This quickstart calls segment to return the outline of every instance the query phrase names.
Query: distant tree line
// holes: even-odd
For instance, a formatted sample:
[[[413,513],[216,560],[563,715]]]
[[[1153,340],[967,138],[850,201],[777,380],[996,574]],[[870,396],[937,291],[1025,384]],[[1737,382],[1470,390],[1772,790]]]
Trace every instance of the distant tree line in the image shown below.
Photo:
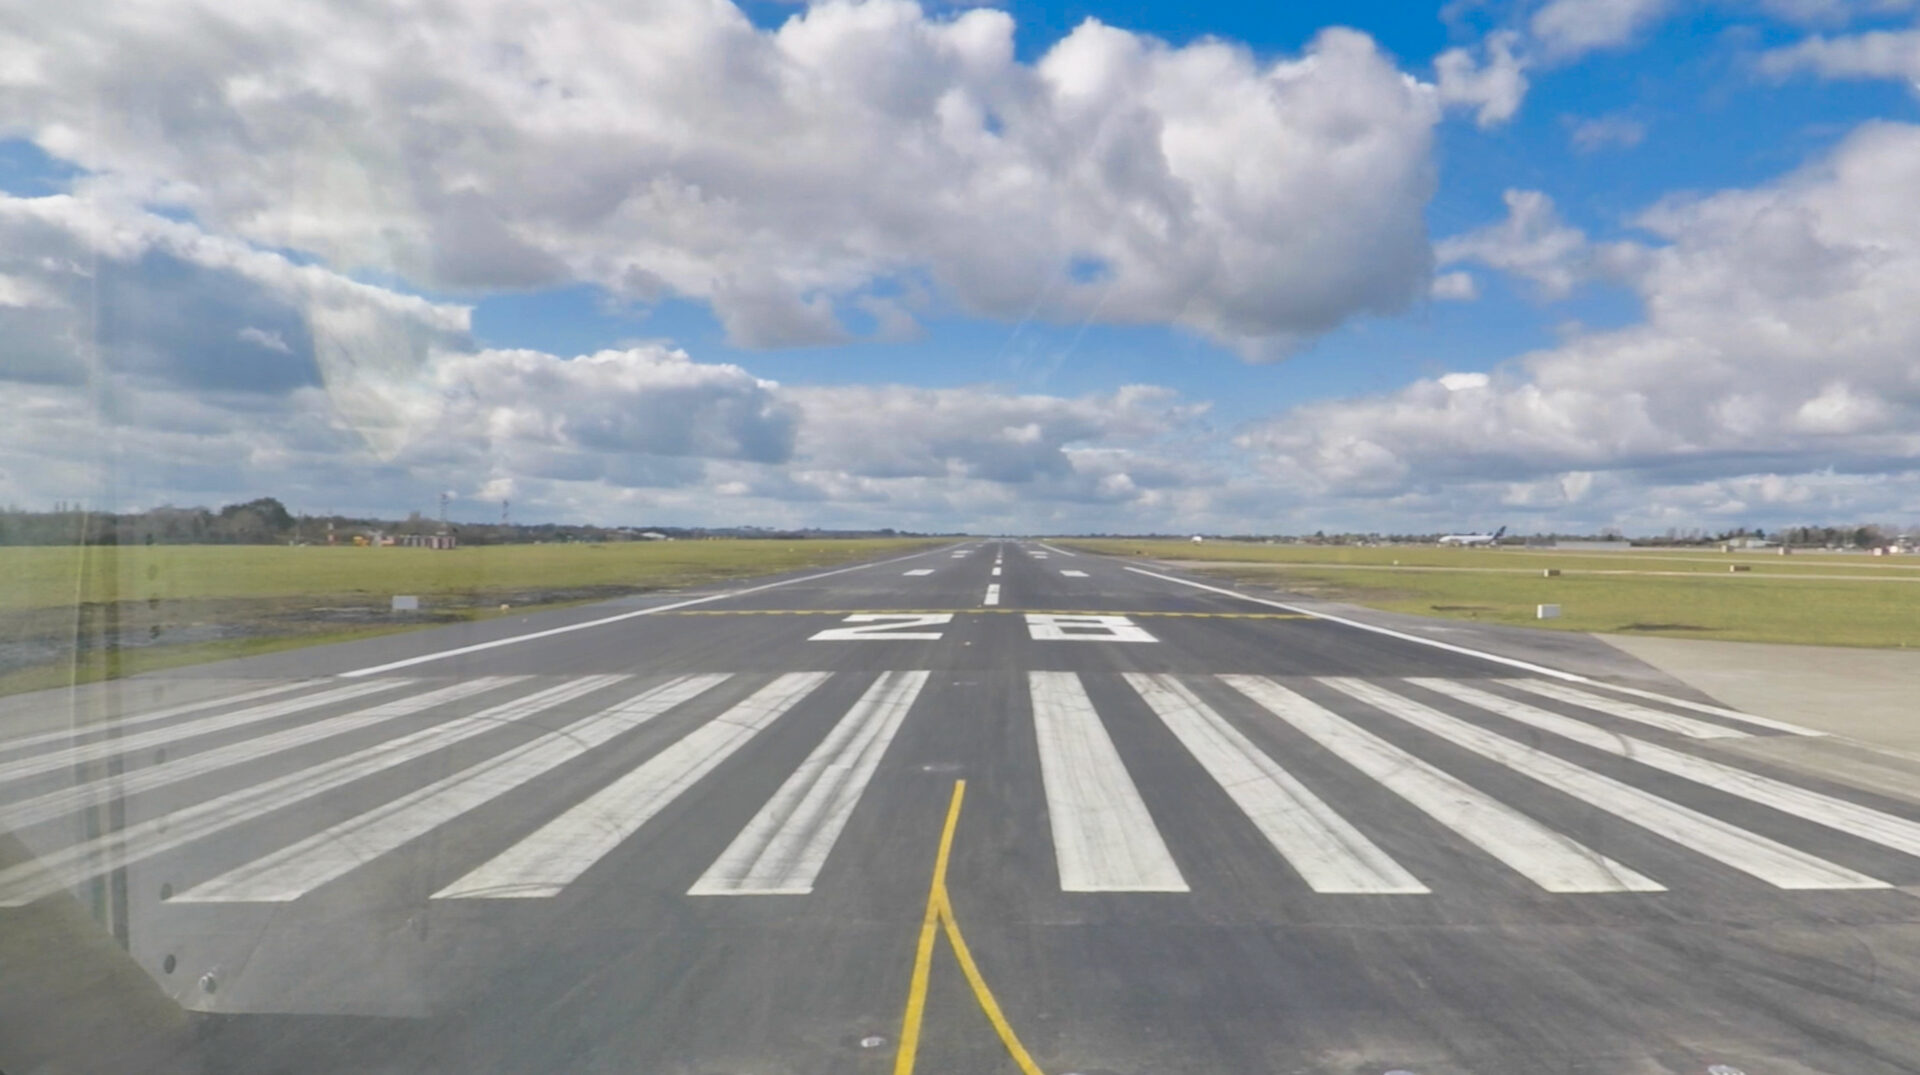
[[[330,535],[337,544],[350,544],[354,535],[404,535],[440,533],[443,524],[416,511],[403,520],[335,515],[294,515],[275,497],[262,497],[218,508],[162,506],[142,511],[121,513],[90,512],[78,505],[56,504],[51,511],[34,511],[12,506],[0,508],[0,546],[46,545],[267,544],[326,545]],[[445,526],[464,545],[531,543],[607,542],[668,539],[695,540],[710,538],[785,539],[936,536],[889,528],[877,530],[779,529],[756,527],[697,528],[681,527],[613,527],[555,523],[454,523]]]

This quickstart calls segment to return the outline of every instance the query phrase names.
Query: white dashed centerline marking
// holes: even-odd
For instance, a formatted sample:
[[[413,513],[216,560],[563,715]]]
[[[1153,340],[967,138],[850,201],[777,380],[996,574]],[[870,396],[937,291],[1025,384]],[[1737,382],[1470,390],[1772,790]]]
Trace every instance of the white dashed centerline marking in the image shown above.
[[[1066,577],[1083,578],[1089,577],[1086,572],[1078,570],[1067,569],[1061,571],[1062,576]]]
[[[991,573],[992,577],[1000,577],[1002,574],[1002,568],[997,565],[992,568]]]
[[[997,606],[1000,602],[1000,584],[990,584],[987,588],[983,598],[982,604],[986,606]]]
[[[905,571],[902,575],[912,577],[929,575],[933,573],[933,569],[928,569],[922,568]]]

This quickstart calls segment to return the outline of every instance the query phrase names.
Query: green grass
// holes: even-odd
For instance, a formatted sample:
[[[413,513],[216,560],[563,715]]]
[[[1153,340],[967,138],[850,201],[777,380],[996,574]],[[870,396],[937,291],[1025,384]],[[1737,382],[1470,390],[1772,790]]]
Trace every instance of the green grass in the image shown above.
[[[32,643],[58,649],[58,658],[0,672],[1,695],[484,617],[504,602],[518,610],[578,603],[638,591],[676,589],[896,555],[935,544],[914,538],[865,540],[761,541],[742,540],[491,546],[452,550],[250,546],[0,547],[0,643]],[[393,594],[419,594],[427,616],[407,625],[377,622]],[[219,641],[165,641],[210,625],[239,634]],[[102,644],[132,636],[145,644]],[[328,618],[344,610],[355,623]]]
[[[747,576],[844,563],[930,544],[908,539],[772,541],[739,540],[488,546],[453,549],[243,546],[45,547],[0,547],[0,612],[67,607],[82,603],[229,598],[388,596],[393,594],[466,595],[602,587],[671,588]]]
[[[1790,556],[1671,551],[1606,554],[1544,550],[1395,547],[1368,548],[1108,540],[1064,542],[1091,551],[1193,562],[1200,571],[1313,597],[1414,614],[1575,631],[1646,634],[1672,637],[1891,648],[1920,646],[1920,564],[1847,554]],[[1534,608],[1548,602],[1562,605],[1561,619],[1537,621]],[[1729,562],[1749,565],[1749,572],[1729,573]],[[1545,568],[1560,569],[1559,577],[1542,577]]]

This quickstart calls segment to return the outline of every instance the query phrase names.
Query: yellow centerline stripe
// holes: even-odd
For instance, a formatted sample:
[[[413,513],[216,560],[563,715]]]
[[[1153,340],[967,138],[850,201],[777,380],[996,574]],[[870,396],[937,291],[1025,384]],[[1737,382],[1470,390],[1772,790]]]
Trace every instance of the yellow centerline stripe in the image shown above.
[[[982,1010],[992,1025],[1016,1065],[1024,1075],[1044,1075],[1020,1041],[993,996],[964,940],[943,883],[941,894],[940,917],[950,944]]]
[[[991,607],[969,607],[946,609],[759,609],[725,610],[689,610],[666,613],[675,616],[729,616],[752,615],[833,616],[886,614],[909,615],[936,614],[956,614],[1006,615],[1023,614],[1077,616],[1104,616],[1278,620],[1298,620],[1312,618],[1298,613],[1179,612],[1174,611],[1068,610]]]
[[[951,849],[965,793],[965,780],[956,780],[938,848],[925,911],[921,925],[894,1071],[895,1075],[913,1075],[925,1011],[933,955],[939,929],[943,929],[976,1000],[1022,1075],[1043,1075],[1006,1018],[965,941],[951,903],[946,878]]]
[[[956,780],[938,848],[929,893],[921,927],[894,1071],[896,1075],[913,1075],[925,1004],[951,846],[964,797],[965,780]]]

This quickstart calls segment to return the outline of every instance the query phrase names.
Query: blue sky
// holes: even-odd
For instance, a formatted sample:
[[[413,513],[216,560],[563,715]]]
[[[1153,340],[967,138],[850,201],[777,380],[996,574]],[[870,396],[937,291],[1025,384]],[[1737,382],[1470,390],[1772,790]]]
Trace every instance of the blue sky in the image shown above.
[[[302,510],[409,511],[447,491],[477,519],[512,497],[517,515],[621,523],[761,523],[1004,530],[1629,529],[1865,521],[1920,525],[1920,392],[1911,377],[1920,259],[1920,5],[1906,0],[1541,0],[1255,5],[1215,3],[674,3],[557,8],[489,0],[434,28],[329,3],[297,17],[143,0],[123,20],[33,26],[0,53],[0,332],[1,498],[27,505],[84,498],[120,506],[279,494]]]

